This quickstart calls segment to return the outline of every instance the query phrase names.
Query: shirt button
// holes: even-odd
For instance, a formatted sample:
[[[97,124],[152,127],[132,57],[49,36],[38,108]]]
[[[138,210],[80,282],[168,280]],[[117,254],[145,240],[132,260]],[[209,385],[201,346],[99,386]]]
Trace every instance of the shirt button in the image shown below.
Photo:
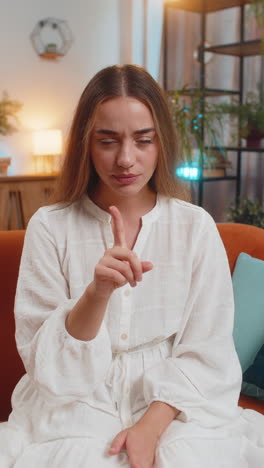
[[[121,336],[121,339],[126,340],[128,337],[129,336],[125,333],[124,332]]]
[[[130,291],[128,289],[126,290],[125,290],[124,294],[125,296],[129,296],[130,295]]]

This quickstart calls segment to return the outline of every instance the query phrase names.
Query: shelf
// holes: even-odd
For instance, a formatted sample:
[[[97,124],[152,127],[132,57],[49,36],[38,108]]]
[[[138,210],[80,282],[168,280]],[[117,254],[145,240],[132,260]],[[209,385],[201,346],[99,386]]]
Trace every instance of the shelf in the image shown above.
[[[217,11],[224,9],[229,8],[245,5],[252,2],[249,0],[205,0],[205,12],[207,13]],[[165,3],[165,5],[173,8],[200,13],[203,11],[203,0],[180,0],[176,1],[169,1]]]
[[[218,45],[204,48],[204,51],[208,52],[209,51],[218,54],[237,56],[239,57],[260,55],[263,53],[261,39],[249,41],[235,43],[231,44],[222,45]]]
[[[225,151],[232,151],[237,152],[235,151],[248,152],[255,152],[264,153],[264,147],[260,148],[246,147],[230,147],[226,146],[220,148],[224,150]],[[206,149],[217,150],[219,150],[219,147],[209,146],[211,147],[206,147]]]
[[[7,176],[9,175],[1,176],[0,177],[0,183],[5,182],[5,183],[16,182],[38,181],[45,180],[54,180],[58,177],[59,173],[56,172],[52,174],[27,174],[15,175]]]
[[[190,89],[186,89],[186,90],[182,95],[186,96],[190,96],[198,92],[201,94],[204,92],[204,95],[207,97],[223,96],[228,95],[238,95],[240,94],[239,91],[230,90],[216,89],[210,88],[206,88],[203,90],[200,88],[188,88]]]
[[[215,181],[232,180],[236,180],[239,178],[236,176],[225,176],[223,177],[205,177],[200,179],[200,181],[208,181],[206,182]]]
[[[63,56],[63,54],[47,52],[46,52],[39,54],[40,57],[48,60],[53,60]]]

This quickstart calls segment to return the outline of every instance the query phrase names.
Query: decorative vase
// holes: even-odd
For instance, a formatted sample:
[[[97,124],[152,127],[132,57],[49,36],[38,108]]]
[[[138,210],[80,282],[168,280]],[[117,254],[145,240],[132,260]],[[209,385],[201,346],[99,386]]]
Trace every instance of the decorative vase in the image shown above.
[[[45,49],[45,53],[50,54],[55,54],[59,53],[57,51],[57,45],[54,43],[50,43],[46,45]]]
[[[11,158],[0,158],[0,176],[5,176],[7,175],[8,167],[9,166],[11,162]]]
[[[264,130],[261,130],[252,128],[250,131],[249,135],[246,138],[246,147],[251,148],[261,148],[261,141],[264,137]]]

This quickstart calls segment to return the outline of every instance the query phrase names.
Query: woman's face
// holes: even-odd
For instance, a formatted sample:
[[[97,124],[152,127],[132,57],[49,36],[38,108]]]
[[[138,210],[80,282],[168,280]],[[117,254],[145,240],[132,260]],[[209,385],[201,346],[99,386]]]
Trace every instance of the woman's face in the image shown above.
[[[98,188],[99,193],[105,197],[118,196],[130,196],[149,192],[148,183],[156,168],[159,148],[158,141],[151,112],[147,106],[136,98],[130,97],[117,97],[104,102],[99,106],[95,115],[95,120],[91,136],[91,155],[94,167],[99,177]]]

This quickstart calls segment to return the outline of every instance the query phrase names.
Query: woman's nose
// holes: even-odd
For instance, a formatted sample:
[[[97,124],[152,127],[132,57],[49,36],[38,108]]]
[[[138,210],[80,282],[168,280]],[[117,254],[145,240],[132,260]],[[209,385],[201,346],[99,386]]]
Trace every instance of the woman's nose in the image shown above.
[[[133,166],[135,161],[135,158],[134,149],[130,143],[123,143],[120,147],[117,156],[116,162],[119,167],[128,168]]]

